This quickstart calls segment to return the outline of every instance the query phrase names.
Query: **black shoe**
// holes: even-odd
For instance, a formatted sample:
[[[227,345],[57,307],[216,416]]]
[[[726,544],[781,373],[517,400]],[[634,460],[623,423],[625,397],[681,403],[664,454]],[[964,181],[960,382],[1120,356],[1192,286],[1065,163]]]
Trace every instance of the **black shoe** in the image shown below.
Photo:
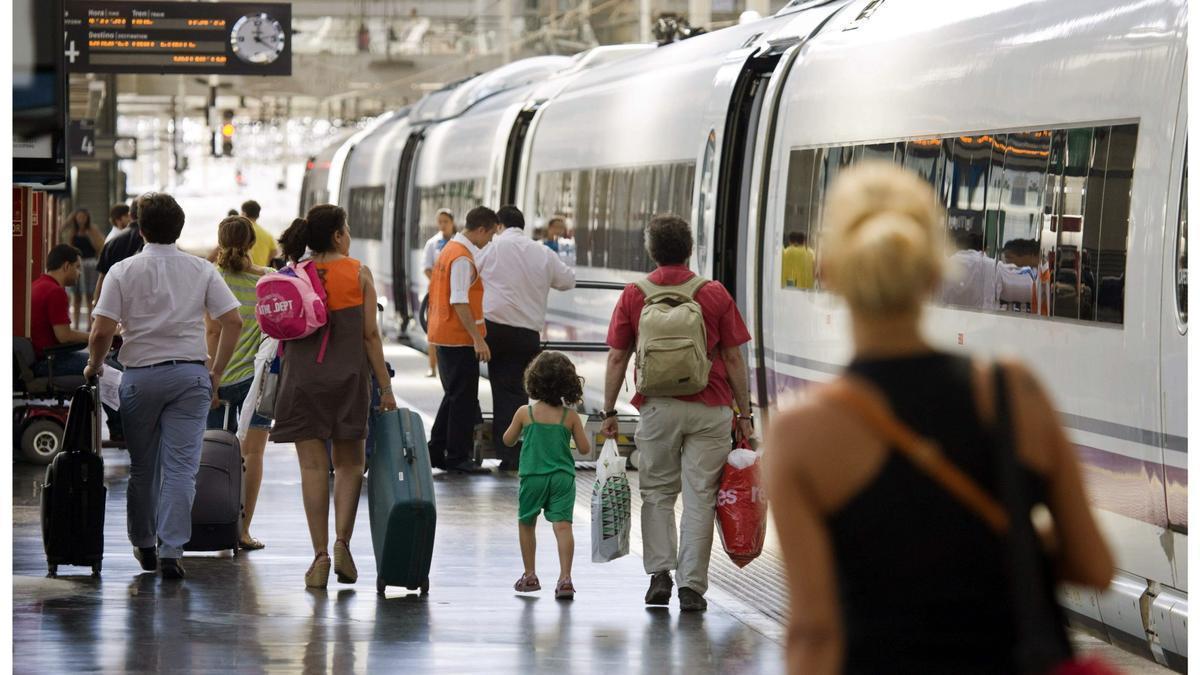
[[[476,474],[491,473],[480,465],[468,460],[466,460],[450,466],[446,469],[452,472],[464,474]]]
[[[684,587],[680,587],[678,593],[681,611],[705,611],[707,608],[707,602],[702,595],[689,588]]]
[[[158,564],[157,552],[155,547],[146,547],[144,548],[135,548],[134,552],[134,556],[139,562],[143,570],[148,571],[156,571]]]
[[[498,470],[504,472],[508,472],[517,471],[519,467],[518,466],[517,462],[514,462],[506,460],[502,460],[498,466]]]
[[[179,558],[162,558],[160,566],[163,579],[168,579],[181,580],[185,578],[185,571]]]
[[[673,584],[669,571],[662,571],[653,574],[648,591],[645,596],[645,604],[663,606],[668,605],[670,600]]]

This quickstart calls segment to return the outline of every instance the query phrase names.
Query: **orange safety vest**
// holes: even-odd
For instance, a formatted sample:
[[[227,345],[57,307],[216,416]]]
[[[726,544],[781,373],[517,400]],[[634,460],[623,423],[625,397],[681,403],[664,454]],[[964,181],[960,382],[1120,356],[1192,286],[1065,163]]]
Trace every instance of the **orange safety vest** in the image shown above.
[[[482,304],[484,288],[475,266],[473,256],[469,249],[459,242],[451,241],[445,245],[434,266],[430,284],[428,310],[428,339],[430,343],[443,346],[473,346],[472,338],[451,306],[450,299],[451,290],[450,275],[452,264],[461,257],[466,257],[471,263],[473,278],[468,294],[468,303],[470,311],[480,335],[486,335]]]

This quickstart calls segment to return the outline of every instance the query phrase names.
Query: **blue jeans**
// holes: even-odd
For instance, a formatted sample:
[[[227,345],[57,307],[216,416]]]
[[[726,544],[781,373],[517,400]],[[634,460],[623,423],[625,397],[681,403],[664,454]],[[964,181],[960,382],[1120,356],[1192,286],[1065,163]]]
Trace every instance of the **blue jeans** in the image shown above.
[[[87,348],[54,355],[54,373],[55,377],[82,375],[89,358]],[[49,359],[43,359],[35,362],[32,368],[35,377],[49,377]]]
[[[206,426],[210,429],[224,429],[236,434],[238,430],[238,422],[242,410],[245,405],[255,406],[257,402],[248,400],[248,395],[253,382],[253,378],[248,378],[243,381],[228,385],[221,385],[218,389],[218,397],[222,404],[209,412]],[[250,428],[270,430],[272,423],[271,419],[254,412],[250,421]],[[224,403],[229,403],[228,414],[229,418],[226,424],[226,407]]]
[[[127,502],[127,528],[130,542],[137,548],[154,547],[159,541],[158,554],[161,558],[180,558],[182,547],[191,537],[191,512],[206,420],[212,395],[211,379],[205,366],[200,364],[178,364],[148,368],[126,368],[120,387],[121,412],[131,463]]]

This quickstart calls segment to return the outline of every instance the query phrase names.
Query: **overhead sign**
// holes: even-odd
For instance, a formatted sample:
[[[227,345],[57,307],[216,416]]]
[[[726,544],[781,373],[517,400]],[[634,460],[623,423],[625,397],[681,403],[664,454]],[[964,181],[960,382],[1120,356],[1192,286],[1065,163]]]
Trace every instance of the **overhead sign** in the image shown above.
[[[291,74],[291,5],[287,3],[205,2],[140,2],[97,0],[67,0],[65,7],[65,32],[64,55],[68,70],[75,72],[260,75],[286,76]]]
[[[72,120],[68,128],[68,140],[69,144],[68,153],[72,158],[95,158],[95,142],[96,138],[94,120]]]

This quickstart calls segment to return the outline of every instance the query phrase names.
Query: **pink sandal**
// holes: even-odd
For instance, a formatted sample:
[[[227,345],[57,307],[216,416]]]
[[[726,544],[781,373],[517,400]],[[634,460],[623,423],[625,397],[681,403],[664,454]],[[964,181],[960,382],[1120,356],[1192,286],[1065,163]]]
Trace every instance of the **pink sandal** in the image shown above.
[[[531,592],[541,590],[540,583],[535,574],[523,574],[514,585],[514,589],[518,592]]]
[[[560,599],[573,600],[575,592],[571,579],[567,578],[559,581],[555,590],[555,598]]]

